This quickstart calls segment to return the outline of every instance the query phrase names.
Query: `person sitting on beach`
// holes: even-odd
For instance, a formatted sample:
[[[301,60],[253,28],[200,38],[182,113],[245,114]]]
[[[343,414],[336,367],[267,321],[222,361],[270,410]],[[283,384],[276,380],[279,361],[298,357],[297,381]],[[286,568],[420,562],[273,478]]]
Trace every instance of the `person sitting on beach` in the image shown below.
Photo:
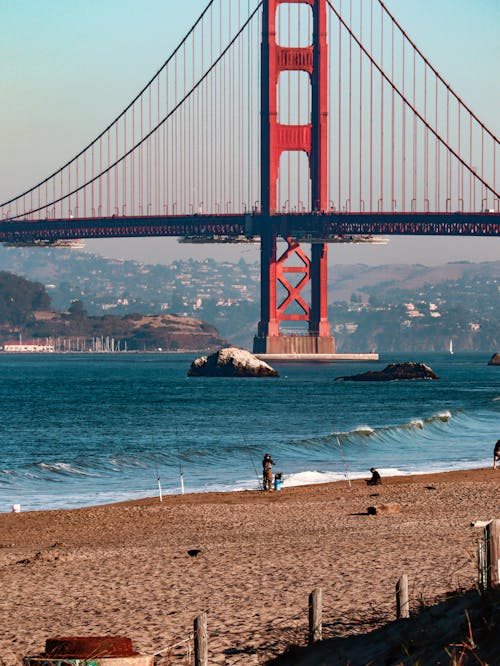
[[[494,447],[493,458],[493,469],[497,469],[497,461],[500,460],[500,438],[496,443]]]
[[[277,491],[281,490],[282,488],[283,481],[281,472],[275,474],[274,479],[274,490]]]
[[[366,480],[367,485],[372,486],[376,485],[380,485],[382,482],[381,476],[375,468],[370,468],[370,473],[371,471],[372,476],[370,479]]]
[[[270,454],[266,453],[262,461],[263,471],[263,490],[272,490],[273,476],[272,466],[274,462],[271,457]]]

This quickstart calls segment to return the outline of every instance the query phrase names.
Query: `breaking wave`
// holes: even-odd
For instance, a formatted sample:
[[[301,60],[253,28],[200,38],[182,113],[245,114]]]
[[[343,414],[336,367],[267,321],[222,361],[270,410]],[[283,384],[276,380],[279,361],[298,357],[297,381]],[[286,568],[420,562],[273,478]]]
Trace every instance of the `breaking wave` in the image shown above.
[[[96,477],[100,475],[69,465],[71,464],[62,462],[48,463],[43,462],[35,463],[35,466],[46,472],[48,472],[65,476],[73,476]]]

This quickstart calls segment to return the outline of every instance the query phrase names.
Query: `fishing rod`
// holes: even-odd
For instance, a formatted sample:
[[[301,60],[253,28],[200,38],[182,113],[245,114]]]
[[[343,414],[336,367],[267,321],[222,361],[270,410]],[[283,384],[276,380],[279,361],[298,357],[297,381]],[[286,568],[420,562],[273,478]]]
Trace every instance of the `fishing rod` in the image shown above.
[[[158,465],[157,462],[157,457],[156,452],[154,455],[156,472],[157,476],[157,480],[159,493],[159,501],[162,502],[162,493],[161,482]]]
[[[157,479],[159,496],[159,501],[162,502],[163,498],[162,492],[161,481],[158,465],[157,459],[157,455],[156,450],[157,450],[156,441],[155,435],[153,433],[152,437],[155,466]]]
[[[343,462],[344,466],[344,474],[348,483],[350,488],[352,487],[350,478],[348,472],[347,464],[346,460],[344,456],[343,450],[340,439],[338,435],[336,435],[337,442],[339,449],[341,458]]]
[[[184,483],[183,472],[182,467],[180,450],[178,432],[178,428],[176,424],[176,438],[178,455],[179,473],[180,481],[181,493],[183,496],[185,492]]]
[[[255,462],[249,445],[246,441],[240,428],[240,434],[242,439],[245,446],[256,475],[259,490],[263,490],[263,486],[262,484],[260,475],[255,464]]]

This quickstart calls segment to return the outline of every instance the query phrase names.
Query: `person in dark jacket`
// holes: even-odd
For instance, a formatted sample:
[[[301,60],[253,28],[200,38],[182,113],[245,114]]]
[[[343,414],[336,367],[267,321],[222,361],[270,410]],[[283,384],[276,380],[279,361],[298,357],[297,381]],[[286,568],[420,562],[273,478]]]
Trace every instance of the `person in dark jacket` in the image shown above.
[[[371,468],[370,471],[372,475],[372,477],[366,481],[367,485],[372,486],[376,485],[380,485],[382,482],[381,476],[375,468]]]
[[[497,469],[497,463],[500,459],[500,438],[496,443],[494,447],[493,458],[493,469]]]

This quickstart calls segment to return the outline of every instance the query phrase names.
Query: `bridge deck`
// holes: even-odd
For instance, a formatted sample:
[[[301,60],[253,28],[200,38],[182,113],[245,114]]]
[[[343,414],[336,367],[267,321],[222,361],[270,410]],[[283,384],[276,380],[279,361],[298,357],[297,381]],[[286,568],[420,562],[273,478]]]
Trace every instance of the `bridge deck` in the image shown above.
[[[500,236],[500,212],[482,213],[302,213],[298,214],[286,213],[267,216],[259,214],[219,215],[202,214],[194,215],[125,217],[69,218],[30,220],[4,220],[0,222],[0,242],[14,243],[78,239],[161,236],[172,237],[190,236],[209,241],[218,238],[229,238],[236,242],[271,233],[305,242],[335,242],[340,236],[379,235],[479,236],[494,237]]]

